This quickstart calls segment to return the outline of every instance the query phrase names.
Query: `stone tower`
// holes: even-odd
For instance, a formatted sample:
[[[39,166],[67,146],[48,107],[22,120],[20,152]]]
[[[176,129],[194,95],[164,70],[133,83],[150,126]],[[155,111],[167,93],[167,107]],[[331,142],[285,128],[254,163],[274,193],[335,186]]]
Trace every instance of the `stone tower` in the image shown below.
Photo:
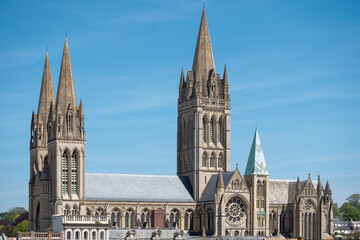
[[[231,147],[230,126],[230,106],[229,85],[226,67],[225,65],[223,80],[216,72],[209,31],[206,16],[205,9],[203,9],[193,63],[192,70],[187,72],[186,81],[183,70],[181,72],[178,103],[178,121],[177,144],[177,174],[180,176],[188,176],[192,185],[193,197],[197,202],[200,198],[203,190],[212,175],[224,171],[230,171],[230,151]]]
[[[38,108],[37,115],[33,111],[31,125],[30,150],[30,170],[29,193],[29,226],[30,230],[39,230],[49,226],[51,220],[51,216],[49,213],[49,207],[47,203],[49,198],[50,190],[50,185],[48,177],[49,172],[48,165],[48,156],[47,141],[48,137],[47,128],[48,118],[51,106],[55,101],[53,85],[49,60],[48,51],[46,55],[44,67],[41,87]]]
[[[85,161],[85,139],[84,116],[82,101],[77,105],[68,44],[66,38],[63,52],[59,80],[55,105],[51,105],[50,110],[47,128],[48,128],[48,143],[49,165],[51,180],[51,196],[52,200],[51,205],[52,215],[61,214],[85,214],[84,191],[85,183],[84,179]]]
[[[246,182],[251,194],[250,203],[251,208],[250,225],[250,235],[255,236],[269,236],[269,220],[267,216],[269,215],[269,175],[262,148],[259,135],[256,128],[248,160],[244,176]]]

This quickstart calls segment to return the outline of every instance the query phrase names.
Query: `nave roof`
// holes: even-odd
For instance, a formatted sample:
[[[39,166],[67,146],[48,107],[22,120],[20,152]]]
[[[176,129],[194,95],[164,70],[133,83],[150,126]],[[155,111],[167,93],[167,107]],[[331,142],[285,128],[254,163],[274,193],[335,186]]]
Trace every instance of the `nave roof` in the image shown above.
[[[113,201],[160,202],[195,202],[190,193],[192,192],[189,179],[186,177],[158,175],[142,175],[120,174],[87,173],[85,175],[85,200]]]

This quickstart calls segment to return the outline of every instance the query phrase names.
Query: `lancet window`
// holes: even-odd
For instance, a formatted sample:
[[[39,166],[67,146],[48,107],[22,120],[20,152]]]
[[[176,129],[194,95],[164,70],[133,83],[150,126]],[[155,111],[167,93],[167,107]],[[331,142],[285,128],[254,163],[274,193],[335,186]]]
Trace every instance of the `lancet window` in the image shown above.
[[[77,156],[75,152],[76,151],[74,151],[71,158],[71,193],[73,194],[77,194]]]
[[[125,228],[134,228],[135,220],[134,211],[132,209],[128,209],[125,215]]]
[[[111,214],[111,226],[114,227],[120,227],[120,211],[118,209],[114,209]]]
[[[213,152],[210,157],[210,167],[213,168],[215,167],[215,157]]]
[[[205,168],[206,168],[206,153],[204,153],[202,157],[202,167]]]
[[[170,218],[170,226],[174,228],[177,227],[179,228],[180,227],[179,224],[179,212],[175,209],[171,211]]]
[[[146,209],[142,211],[141,216],[141,227],[144,228],[149,228],[150,226],[150,213],[148,209]]]
[[[220,152],[218,159],[218,167],[219,169],[223,168],[223,157],[221,153]]]
[[[193,229],[193,215],[194,217],[193,211],[189,210],[185,213],[185,222],[184,220],[185,226],[185,230],[192,231]]]
[[[67,194],[68,190],[68,157],[66,152],[64,152],[62,158],[62,192],[63,194]]]

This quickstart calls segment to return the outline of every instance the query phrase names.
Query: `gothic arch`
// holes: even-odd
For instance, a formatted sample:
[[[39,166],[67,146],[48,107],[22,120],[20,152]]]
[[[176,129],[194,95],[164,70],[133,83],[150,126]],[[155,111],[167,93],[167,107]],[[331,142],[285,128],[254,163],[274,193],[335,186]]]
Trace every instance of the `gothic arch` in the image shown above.
[[[136,217],[136,213],[134,209],[132,208],[128,208],[125,213],[125,228],[134,228],[135,224]]]
[[[194,221],[194,211],[191,209],[187,209],[185,212],[184,221],[184,225],[185,223],[184,229],[188,231],[193,231],[194,229],[193,223]]]
[[[180,213],[181,213],[179,209],[175,208],[173,208],[170,212],[169,220],[170,224],[170,227],[175,228],[180,228]]]
[[[34,224],[36,224],[35,228],[36,226],[36,231],[40,231],[40,201],[37,205],[36,212],[36,223]]]

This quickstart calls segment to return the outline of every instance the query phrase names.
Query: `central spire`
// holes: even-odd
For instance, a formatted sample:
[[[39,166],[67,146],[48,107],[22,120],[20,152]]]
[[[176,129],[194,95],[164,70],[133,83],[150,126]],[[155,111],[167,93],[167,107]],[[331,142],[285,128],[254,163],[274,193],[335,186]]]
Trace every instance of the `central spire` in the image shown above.
[[[212,49],[209,31],[206,17],[205,8],[203,8],[202,16],[197,41],[194,58],[192,70],[195,74],[200,73],[206,80],[209,76],[209,72],[212,68],[216,73]]]

